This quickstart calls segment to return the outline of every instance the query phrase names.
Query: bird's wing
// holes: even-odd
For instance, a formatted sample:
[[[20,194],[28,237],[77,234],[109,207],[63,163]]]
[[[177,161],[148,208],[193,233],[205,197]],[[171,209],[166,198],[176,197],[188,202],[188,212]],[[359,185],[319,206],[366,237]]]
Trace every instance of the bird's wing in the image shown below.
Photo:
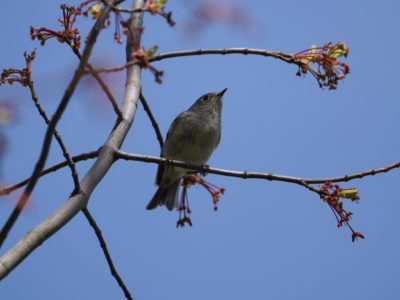
[[[171,133],[175,128],[180,126],[180,125],[187,115],[191,114],[190,112],[186,111],[184,111],[177,116],[170,126],[170,127],[167,133],[166,138],[164,142],[164,145],[168,143],[168,138],[170,137]],[[160,185],[165,168],[165,165],[163,164],[159,164],[158,167],[156,178],[156,185]],[[164,157],[163,149],[162,148],[160,155],[160,157]]]
[[[185,112],[180,113],[175,119],[170,126],[169,130],[168,130],[165,143],[168,143],[168,139],[170,136],[172,131],[174,131],[174,129],[181,126],[182,122],[187,121],[188,117],[189,116],[194,114],[192,113],[187,111],[183,111]]]

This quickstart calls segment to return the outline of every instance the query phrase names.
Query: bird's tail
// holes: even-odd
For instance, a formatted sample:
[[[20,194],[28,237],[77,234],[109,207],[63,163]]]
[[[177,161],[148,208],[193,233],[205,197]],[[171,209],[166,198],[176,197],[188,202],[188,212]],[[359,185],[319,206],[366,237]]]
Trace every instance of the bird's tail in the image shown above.
[[[170,212],[173,208],[178,206],[178,192],[180,184],[180,180],[178,180],[167,186],[159,186],[156,192],[153,197],[148,204],[146,208],[147,210],[151,210],[156,208],[158,206],[165,205]]]

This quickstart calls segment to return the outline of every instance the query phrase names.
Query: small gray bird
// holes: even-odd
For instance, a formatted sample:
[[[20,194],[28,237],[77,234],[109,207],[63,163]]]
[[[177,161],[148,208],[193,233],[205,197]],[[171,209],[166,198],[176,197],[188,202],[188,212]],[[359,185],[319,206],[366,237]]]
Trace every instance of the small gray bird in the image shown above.
[[[201,165],[206,163],[220,142],[221,132],[221,122],[222,98],[227,89],[225,89],[218,93],[209,93],[202,96],[186,111],[179,114],[170,126],[166,139],[161,152],[160,156],[165,158],[178,160],[197,165]],[[181,180],[190,170],[172,166],[167,166],[159,164],[156,178],[156,182],[158,189],[146,207],[147,210],[151,210],[160,205],[165,205],[169,211],[178,206],[178,193]]]

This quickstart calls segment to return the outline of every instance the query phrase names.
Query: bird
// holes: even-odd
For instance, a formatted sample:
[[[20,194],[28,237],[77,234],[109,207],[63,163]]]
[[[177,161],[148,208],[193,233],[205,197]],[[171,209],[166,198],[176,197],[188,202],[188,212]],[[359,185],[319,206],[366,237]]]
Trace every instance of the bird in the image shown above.
[[[177,116],[171,124],[161,151],[160,156],[164,158],[182,161],[187,163],[199,165],[204,165],[217,147],[221,138],[221,123],[222,99],[227,89],[226,88],[219,92],[208,93],[197,99],[191,107]],[[178,194],[182,178],[192,170],[186,169],[169,165],[159,164],[155,181],[158,188],[154,195],[147,205],[146,209],[151,210],[163,205],[170,211],[178,207]]]

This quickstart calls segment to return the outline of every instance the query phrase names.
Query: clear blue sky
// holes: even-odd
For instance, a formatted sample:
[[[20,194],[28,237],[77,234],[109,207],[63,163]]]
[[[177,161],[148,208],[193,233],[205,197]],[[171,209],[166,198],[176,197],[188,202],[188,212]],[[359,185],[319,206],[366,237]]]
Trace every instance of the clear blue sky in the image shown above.
[[[399,1],[238,1],[232,1],[254,20],[249,30],[212,23],[194,39],[184,39],[184,33],[191,16],[191,10],[201,2],[170,1],[168,9],[172,10],[177,23],[176,29],[169,28],[161,18],[146,15],[143,45],[149,48],[157,43],[160,52],[184,49],[234,47],[261,48],[295,53],[315,44],[343,41],[350,47],[349,64],[352,72],[336,91],[320,90],[312,77],[297,78],[295,67],[275,60],[248,56],[208,56],[173,59],[154,65],[165,71],[164,83],[158,86],[146,70],[143,77],[143,89],[164,134],[174,117],[203,93],[228,88],[224,101],[222,141],[209,162],[211,166],[237,170],[258,171],[305,177],[331,177],[384,166],[399,160],[399,62],[397,55],[400,45]],[[399,170],[342,185],[360,188],[360,204],[345,203],[354,214],[351,224],[367,237],[354,244],[347,228],[338,229],[330,209],[313,194],[298,186],[274,182],[238,179],[209,175],[206,179],[226,188],[218,213],[214,212],[208,194],[198,186],[190,190],[193,228],[175,229],[177,215],[162,208],[149,212],[144,209],[154,191],[155,165],[123,161],[116,163],[92,196],[89,208],[101,227],[118,270],[137,299],[339,299],[400,299],[400,227]],[[0,284],[0,299],[123,299],[123,294],[110,274],[97,240],[82,214],[42,245]],[[23,66],[23,51],[38,48],[32,74],[41,100],[49,114],[54,110],[78,62],[68,48],[52,40],[44,48],[29,40],[29,25],[55,27],[61,2],[52,0],[30,1],[2,1],[0,8],[1,68]],[[14,183],[31,173],[42,144],[45,126],[35,110],[27,90],[14,86],[0,88],[0,100],[11,99],[17,104],[18,118],[13,124],[3,129],[9,140],[8,151],[1,166],[5,182]],[[76,154],[97,149],[107,137],[115,118],[103,95],[97,90],[82,84],[72,100],[58,127],[71,153]],[[25,233],[62,205],[72,190],[72,181],[66,169],[42,178],[33,194],[31,206],[18,221],[0,254],[16,243]],[[159,148],[147,117],[140,106],[134,124],[123,146],[124,150],[136,153],[158,155]],[[109,66],[123,63],[125,49],[112,41],[112,28],[102,34],[91,61],[98,66]],[[124,87],[124,73],[108,77],[112,91],[121,101]],[[0,203],[0,219],[2,224],[12,209],[12,203],[4,198]],[[54,142],[47,165],[63,160],[61,153]],[[79,23],[82,32],[86,33],[93,21],[83,18]],[[83,175],[92,162],[79,163],[79,174]]]

